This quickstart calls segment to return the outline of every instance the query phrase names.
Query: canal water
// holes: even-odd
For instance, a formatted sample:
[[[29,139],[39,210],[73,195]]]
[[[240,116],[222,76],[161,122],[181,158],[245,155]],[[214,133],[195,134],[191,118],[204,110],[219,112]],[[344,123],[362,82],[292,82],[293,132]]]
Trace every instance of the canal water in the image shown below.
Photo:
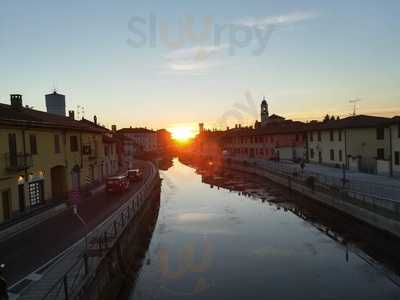
[[[312,208],[314,204],[303,202],[282,188],[266,180],[239,173],[227,172],[222,175],[211,175],[204,170],[186,165],[175,159],[169,169],[160,173],[163,179],[159,216],[142,267],[130,289],[129,299],[291,299],[400,299],[399,279],[396,273],[386,261],[379,261],[381,256],[375,253],[367,237],[353,237],[351,232],[355,227],[360,235],[365,225],[348,223],[347,217],[337,215],[326,208]],[[385,245],[377,246],[395,248],[397,241],[392,241]],[[369,235],[367,228],[364,235]],[[380,242],[379,238],[372,243]]]

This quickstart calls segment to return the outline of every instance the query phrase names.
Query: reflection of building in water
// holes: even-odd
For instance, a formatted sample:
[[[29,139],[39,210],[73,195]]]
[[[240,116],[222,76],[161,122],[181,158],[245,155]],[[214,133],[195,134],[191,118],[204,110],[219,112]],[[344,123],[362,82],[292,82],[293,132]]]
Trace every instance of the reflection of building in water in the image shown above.
[[[173,157],[171,156],[166,156],[168,157],[163,157],[163,158],[157,161],[158,167],[161,170],[166,171],[173,166]]]

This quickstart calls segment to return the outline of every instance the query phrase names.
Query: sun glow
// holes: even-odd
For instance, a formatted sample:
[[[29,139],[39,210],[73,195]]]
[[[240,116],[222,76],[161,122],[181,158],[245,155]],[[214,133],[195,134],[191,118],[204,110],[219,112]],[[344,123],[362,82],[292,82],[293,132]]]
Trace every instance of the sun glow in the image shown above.
[[[172,137],[173,139],[179,142],[186,142],[188,141],[195,136],[196,133],[192,127],[187,127],[184,126],[180,127],[174,127],[169,129],[170,133],[171,131]]]

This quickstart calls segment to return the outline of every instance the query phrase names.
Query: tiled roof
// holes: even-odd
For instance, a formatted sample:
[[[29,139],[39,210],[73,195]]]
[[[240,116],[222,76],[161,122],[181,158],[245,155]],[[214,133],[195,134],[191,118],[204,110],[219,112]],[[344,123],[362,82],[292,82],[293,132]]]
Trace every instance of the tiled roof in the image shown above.
[[[382,117],[362,115],[352,116],[337,120],[331,120],[322,122],[310,123],[308,125],[309,130],[320,130],[333,129],[356,128],[363,128],[384,126],[388,125],[393,122],[393,119]]]
[[[145,128],[123,128],[117,131],[120,133],[155,133],[155,131]]]
[[[61,128],[78,130],[94,132],[102,132],[106,131],[102,128],[96,128],[92,126],[88,126],[80,122],[81,121],[74,120],[68,117],[52,114],[45,112],[23,107],[17,110],[6,104],[0,103],[0,124],[4,125],[17,126],[41,127],[52,128]]]
[[[254,129],[249,127],[239,128],[235,128],[230,130],[226,132],[226,137],[235,136],[243,136],[256,135],[275,134],[279,134],[300,133],[306,131],[307,126],[308,125],[302,122],[292,121],[281,121],[283,122],[269,123],[262,127]]]

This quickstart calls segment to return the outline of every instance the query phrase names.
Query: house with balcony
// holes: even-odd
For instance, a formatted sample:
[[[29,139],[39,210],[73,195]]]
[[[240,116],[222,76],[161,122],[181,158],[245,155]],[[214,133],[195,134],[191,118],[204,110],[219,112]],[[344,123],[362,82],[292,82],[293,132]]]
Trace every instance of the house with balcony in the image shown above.
[[[72,112],[69,117],[44,112],[25,107],[24,108],[21,95],[13,94],[11,98],[11,104],[0,104],[0,223],[23,215],[44,206],[67,199],[69,191],[78,191],[89,185],[94,181],[102,177],[101,168],[102,156],[99,151],[103,146],[103,139],[104,129],[88,126],[74,119]]]

